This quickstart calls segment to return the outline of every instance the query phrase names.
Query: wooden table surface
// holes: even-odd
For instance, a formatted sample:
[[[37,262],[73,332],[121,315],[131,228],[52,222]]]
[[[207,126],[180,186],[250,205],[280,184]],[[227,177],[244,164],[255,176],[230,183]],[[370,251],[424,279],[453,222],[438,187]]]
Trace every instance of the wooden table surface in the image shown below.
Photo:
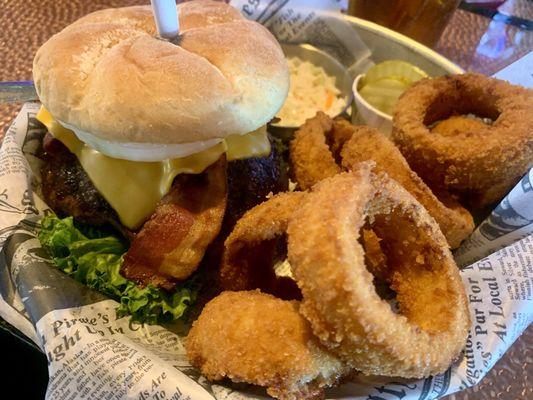
[[[490,12],[474,13],[463,9],[457,10],[435,49],[465,69],[490,75],[508,65],[533,49],[533,3],[529,0],[509,0],[500,9],[500,13]],[[102,8],[148,3],[148,1],[106,0],[85,1],[81,0],[0,0],[0,81],[32,80],[31,72],[33,55],[40,45],[53,34],[83,15]],[[519,400],[533,399],[532,368],[533,328],[530,327],[517,341],[478,386],[448,397],[449,400],[492,399]],[[1,104],[0,109],[0,139],[20,108],[21,104]],[[26,365],[27,370],[31,370],[31,365]]]

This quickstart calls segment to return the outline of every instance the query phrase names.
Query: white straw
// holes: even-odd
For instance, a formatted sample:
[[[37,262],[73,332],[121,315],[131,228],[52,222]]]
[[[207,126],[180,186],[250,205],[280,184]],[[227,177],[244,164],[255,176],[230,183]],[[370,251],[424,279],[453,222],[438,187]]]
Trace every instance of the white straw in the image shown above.
[[[175,39],[179,34],[179,22],[178,13],[175,0],[151,0],[151,3],[159,36],[166,39]]]

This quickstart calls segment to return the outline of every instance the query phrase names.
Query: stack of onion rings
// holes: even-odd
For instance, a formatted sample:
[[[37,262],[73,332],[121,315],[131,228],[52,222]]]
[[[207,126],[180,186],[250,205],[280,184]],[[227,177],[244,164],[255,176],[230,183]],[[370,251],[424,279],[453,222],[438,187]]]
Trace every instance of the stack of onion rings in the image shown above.
[[[452,248],[457,248],[464,239],[470,235],[474,228],[473,219],[469,212],[450,196],[444,192],[439,194],[440,199],[435,196],[431,190],[411,169],[403,156],[390,140],[376,130],[368,127],[355,127],[345,120],[339,119],[334,121],[325,114],[320,112],[313,118],[308,120],[296,133],[290,145],[290,154],[292,173],[300,188],[307,189],[323,179],[334,176],[342,170],[349,170],[356,164],[363,161],[372,160],[376,162],[378,170],[386,172],[403,186],[419,201],[425,206],[438,223]]]
[[[533,164],[533,91],[499,80],[476,74],[465,74],[421,80],[410,87],[400,98],[396,105],[393,120],[393,138],[410,165],[432,189],[446,190],[459,195],[473,207],[483,207],[501,199]],[[449,135],[431,133],[429,126],[452,115],[471,114],[494,120],[492,124],[486,125]]]
[[[351,366],[366,374],[370,374],[418,378],[444,372],[459,355],[465,344],[470,323],[466,296],[459,273],[440,229],[424,208],[405,190],[384,174],[374,175],[370,163],[362,163],[353,172],[340,174],[317,184],[312,192],[306,196],[288,226],[288,257],[303,297],[300,311],[310,322],[321,342]],[[387,257],[390,271],[388,277],[391,286],[396,292],[401,314],[395,314],[387,302],[379,298],[372,283],[373,277],[365,268],[363,248],[357,241],[366,220],[382,239],[382,249]]]
[[[274,268],[276,263],[286,260],[287,252],[287,240],[286,233],[289,222],[305,196],[306,192],[279,193],[246,212],[238,222],[225,242],[223,255],[219,271],[219,282],[224,290],[237,291],[243,291],[257,289],[285,300],[301,300],[301,293],[293,279],[288,276],[278,276]],[[385,280],[387,261],[380,247],[380,239],[371,229],[365,229],[363,233],[362,243],[365,250],[367,269],[375,276],[381,280]]]
[[[471,74],[460,76],[423,80],[403,95],[394,116],[394,138],[399,148],[377,131],[332,119],[322,113],[304,123],[290,144],[291,173],[302,192],[279,194],[247,212],[226,241],[219,277],[224,288],[241,292],[221,295],[208,304],[190,333],[187,346],[189,358],[210,379],[228,378],[266,386],[268,393],[282,399],[322,397],[323,390],[356,371],[367,374],[417,379],[445,372],[459,356],[466,343],[471,321],[465,291],[449,246],[457,247],[474,227],[471,215],[456,201],[456,197],[482,206],[499,198],[533,163],[532,92],[503,82]],[[287,257],[294,280],[277,277],[273,265]],[[290,302],[248,290],[257,288],[285,299],[302,299]],[[395,292],[397,305],[388,302]]]

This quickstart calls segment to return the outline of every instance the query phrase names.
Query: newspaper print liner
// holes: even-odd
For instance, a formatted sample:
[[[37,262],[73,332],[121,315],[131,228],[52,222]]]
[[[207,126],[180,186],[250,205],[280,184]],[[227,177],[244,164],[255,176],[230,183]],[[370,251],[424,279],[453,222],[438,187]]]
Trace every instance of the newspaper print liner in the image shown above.
[[[533,232],[533,168],[529,171],[493,211],[487,219],[480,224],[477,228],[455,253],[455,257],[459,266],[464,266],[474,262],[481,257],[489,254],[509,244],[526,237]],[[478,251],[482,246],[483,252]]]

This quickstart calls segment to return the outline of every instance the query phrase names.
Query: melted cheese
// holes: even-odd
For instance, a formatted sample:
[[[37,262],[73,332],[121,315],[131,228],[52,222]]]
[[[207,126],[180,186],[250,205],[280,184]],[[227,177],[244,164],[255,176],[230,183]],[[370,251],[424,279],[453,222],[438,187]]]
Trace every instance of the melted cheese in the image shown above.
[[[80,140],[71,130],[67,129],[54,119],[47,110],[42,106],[36,118],[45,125],[50,133],[64,144],[77,158],[94,185],[111,206],[117,213],[123,225],[131,229],[137,229],[153,212],[158,202],[169,190],[175,177],[182,173],[200,173],[219,159],[225,151],[229,160],[269,155],[270,145],[266,132],[266,126],[246,135],[232,135],[222,142],[208,149],[186,157],[166,160],[159,162],[140,162],[117,159],[105,155],[93,149]]]

